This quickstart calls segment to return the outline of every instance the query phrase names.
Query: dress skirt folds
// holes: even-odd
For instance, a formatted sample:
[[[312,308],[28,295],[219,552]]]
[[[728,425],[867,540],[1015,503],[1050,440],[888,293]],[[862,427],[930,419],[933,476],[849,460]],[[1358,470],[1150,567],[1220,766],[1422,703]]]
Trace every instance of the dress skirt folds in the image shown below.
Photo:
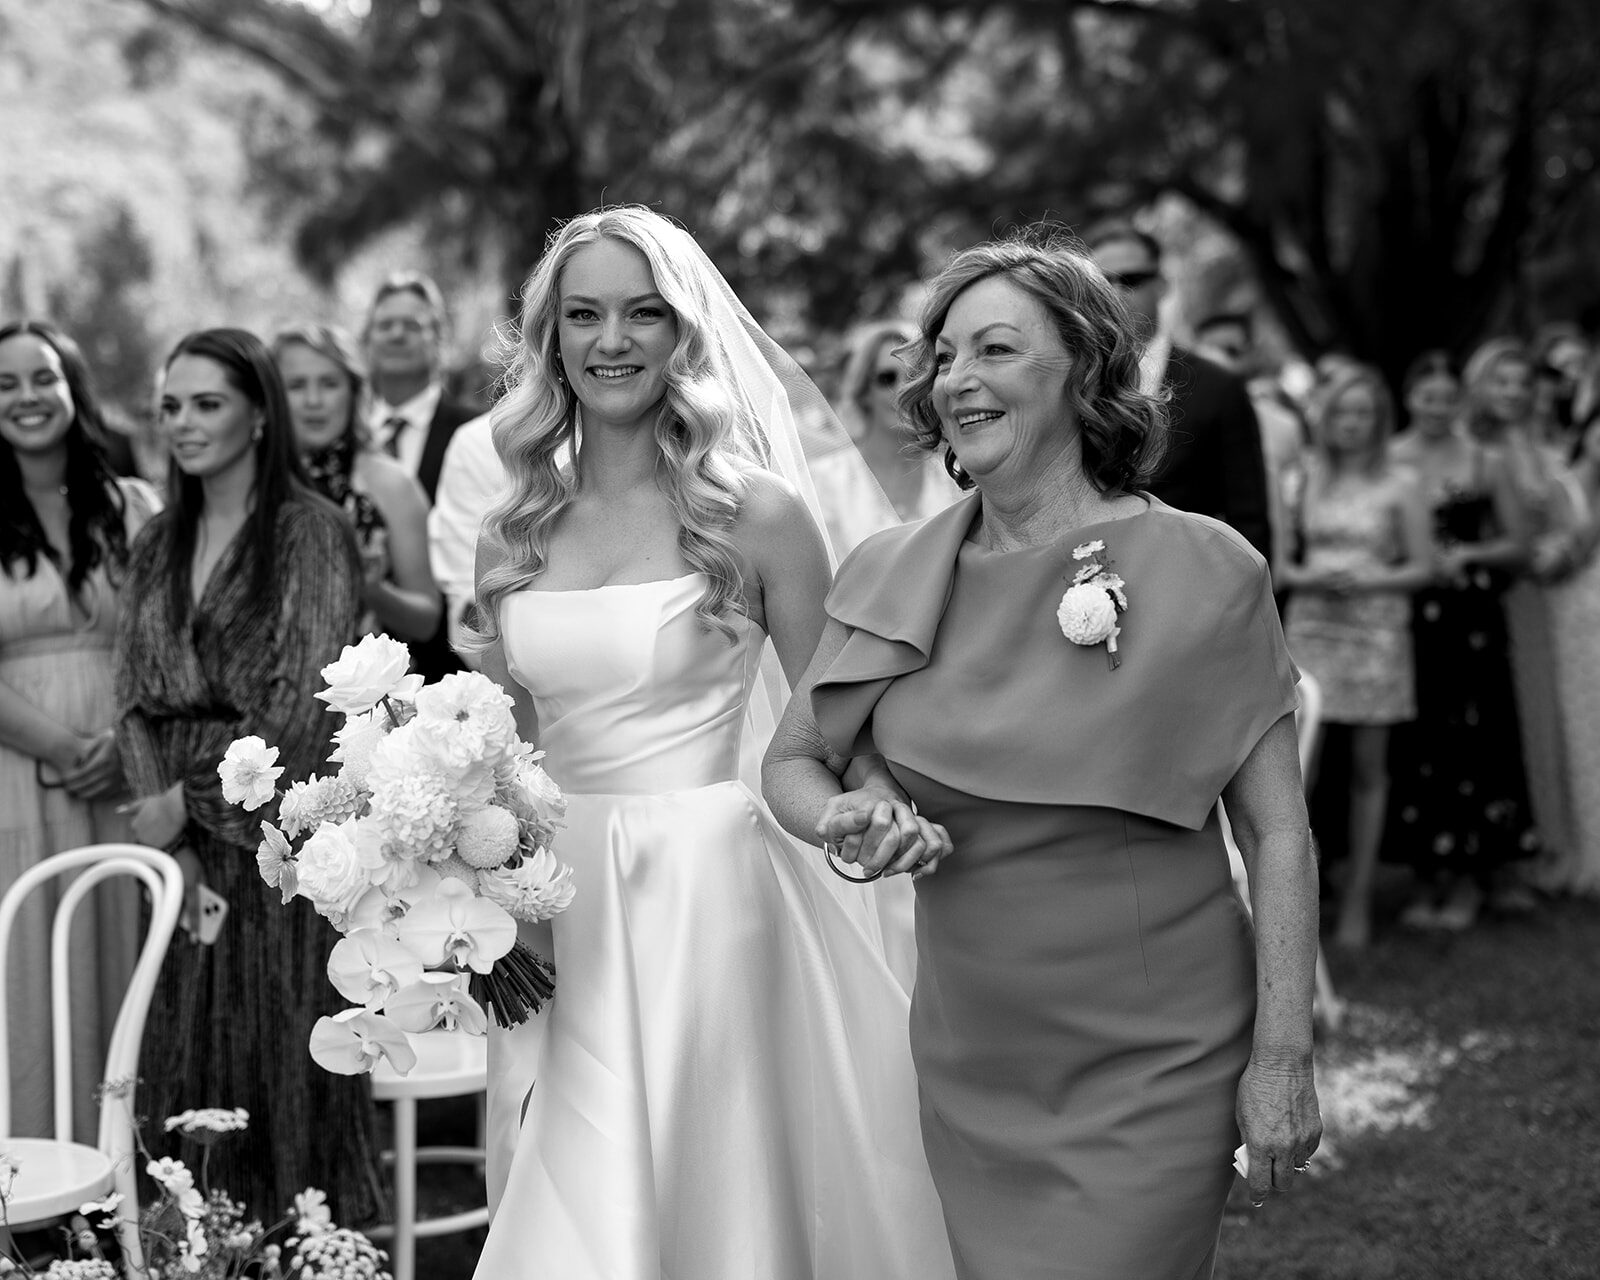
[[[997,554],[965,540],[981,510],[975,497],[918,526],[877,535],[841,568],[828,609],[853,632],[812,695],[820,729],[841,755],[877,748],[924,815],[950,829],[955,852],[917,887],[918,974],[910,1024],[926,1145],[961,1280],[1192,1280],[1210,1275],[1236,1145],[1235,1094],[1250,1051],[1255,1001],[1252,938],[1231,884],[1215,806],[1219,793],[1268,727],[1295,708],[1294,680],[1261,558],[1226,526],[1151,502],[1142,515],[1084,528],[1051,545]],[[1093,540],[1128,585],[1115,671],[1103,646],[1074,646],[1057,627],[1055,606],[1081,564],[1072,550]]]

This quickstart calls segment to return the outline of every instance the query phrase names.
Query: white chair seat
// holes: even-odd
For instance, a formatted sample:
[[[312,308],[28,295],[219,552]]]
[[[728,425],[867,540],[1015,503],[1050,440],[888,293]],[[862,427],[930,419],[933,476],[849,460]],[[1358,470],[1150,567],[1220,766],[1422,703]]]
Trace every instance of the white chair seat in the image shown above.
[[[486,1088],[487,1066],[487,1037],[437,1030],[411,1036],[411,1043],[417,1054],[417,1063],[408,1074],[400,1075],[386,1057],[381,1060],[371,1076],[374,1097],[381,1101],[391,1101],[400,1098],[436,1098],[456,1096],[482,1091]]]
[[[0,1152],[13,1160],[19,1169],[5,1207],[8,1225],[16,1229],[77,1212],[83,1203],[104,1198],[114,1187],[114,1167],[110,1155],[83,1144],[46,1139],[10,1138],[0,1140]]]

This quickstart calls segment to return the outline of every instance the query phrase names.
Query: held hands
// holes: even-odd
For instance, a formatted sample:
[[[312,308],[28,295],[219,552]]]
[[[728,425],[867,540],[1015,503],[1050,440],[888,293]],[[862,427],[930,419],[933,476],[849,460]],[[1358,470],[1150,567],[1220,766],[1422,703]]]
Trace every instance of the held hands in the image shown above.
[[[819,840],[838,846],[840,862],[857,864],[865,874],[911,872],[914,879],[934,872],[942,858],[953,850],[947,830],[919,816],[906,800],[872,789],[845,791],[829,800],[815,829]]]
[[[114,730],[109,729],[94,737],[80,740],[83,744],[72,766],[61,770],[62,785],[74,797],[83,800],[99,800],[118,794],[124,789],[125,782]]]
[[[1248,1152],[1248,1178],[1251,1202],[1259,1208],[1271,1192],[1286,1192],[1297,1174],[1302,1173],[1319,1145],[1322,1129],[1310,1054],[1266,1054],[1254,1051],[1238,1088],[1235,1115]]]

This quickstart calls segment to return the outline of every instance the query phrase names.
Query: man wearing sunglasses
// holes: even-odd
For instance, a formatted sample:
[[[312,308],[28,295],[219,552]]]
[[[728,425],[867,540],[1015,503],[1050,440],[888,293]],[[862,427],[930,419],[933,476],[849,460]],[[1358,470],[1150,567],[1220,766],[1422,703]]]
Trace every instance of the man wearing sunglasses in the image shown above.
[[[1116,223],[1093,230],[1084,238],[1092,257],[1123,298],[1144,341],[1143,381],[1146,391],[1170,390],[1168,409],[1171,427],[1167,457],[1149,489],[1167,505],[1218,518],[1233,527],[1271,562],[1272,543],[1266,475],[1257,420],[1244,382],[1214,362],[1173,344],[1160,319],[1160,304],[1166,288],[1160,267],[1161,245],[1152,237],[1127,224]]]

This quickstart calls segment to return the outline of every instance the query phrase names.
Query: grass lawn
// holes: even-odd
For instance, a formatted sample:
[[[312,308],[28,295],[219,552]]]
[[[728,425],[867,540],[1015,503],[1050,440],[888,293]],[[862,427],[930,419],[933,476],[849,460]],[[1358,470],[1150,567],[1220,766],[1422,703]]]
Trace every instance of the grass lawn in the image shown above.
[[[1349,1007],[1344,1027],[1320,1046],[1318,1067],[1325,1136],[1315,1170],[1291,1195],[1227,1217],[1217,1280],[1593,1280],[1600,1275],[1600,905],[1561,901],[1515,921],[1490,921],[1463,935],[1410,935],[1392,928],[1359,960],[1331,957],[1335,983]]]
[[[1348,1008],[1343,1028],[1319,1047],[1319,1084],[1326,1134],[1314,1170],[1291,1195],[1228,1215],[1217,1280],[1596,1280],[1600,1275],[1600,905],[1559,901],[1522,920],[1488,922],[1461,936],[1409,935],[1390,926],[1359,960],[1332,958],[1335,982]],[[469,1280],[482,1232],[419,1242],[418,1275],[433,1280]],[[425,1169],[425,1207],[460,1208],[482,1189]]]

